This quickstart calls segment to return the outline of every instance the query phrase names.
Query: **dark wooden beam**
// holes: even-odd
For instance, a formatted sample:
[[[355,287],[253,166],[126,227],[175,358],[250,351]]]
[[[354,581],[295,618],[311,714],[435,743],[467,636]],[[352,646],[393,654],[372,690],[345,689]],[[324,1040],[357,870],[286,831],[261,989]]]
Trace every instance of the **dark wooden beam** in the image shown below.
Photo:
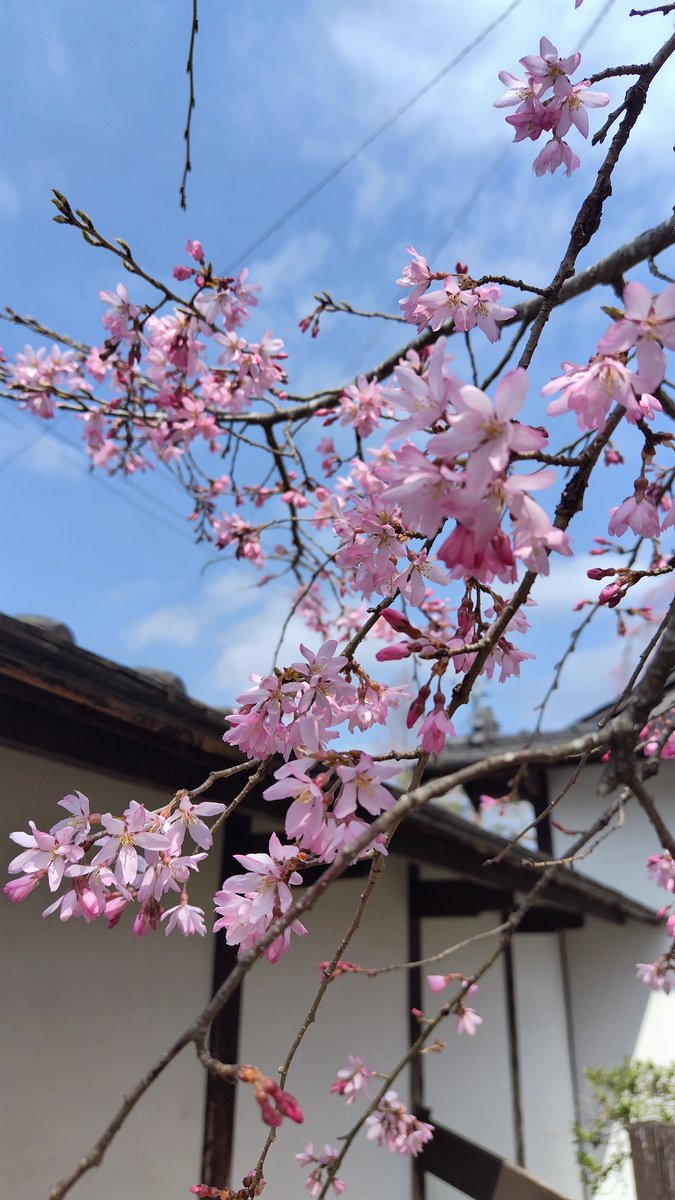
[[[419,918],[470,916],[493,911],[500,912],[511,907],[514,898],[511,892],[493,888],[463,879],[421,880],[417,877],[411,892],[412,913]]]
[[[584,914],[544,905],[539,905],[528,912],[518,928],[516,935],[527,933],[556,933],[565,929],[575,929],[583,927],[585,922]]]
[[[483,885],[464,879],[421,880],[417,878],[411,890],[411,911],[417,919],[440,917],[446,918],[478,915],[484,912],[508,912],[514,904],[514,897],[512,892]],[[519,926],[516,934],[551,932],[582,927],[584,923],[583,913],[548,905],[540,904],[527,914]]]
[[[519,1166],[525,1167],[525,1145],[522,1100],[519,1035],[517,1013],[515,976],[512,945],[508,944],[504,949],[503,964],[506,999],[506,1013],[509,1036],[509,1060],[512,1098],[512,1112],[514,1136],[516,1149],[516,1160]]]
[[[540,876],[542,870],[529,862],[543,861],[545,856],[510,847],[498,863],[485,864],[506,849],[503,839],[432,805],[428,805],[400,827],[391,848],[411,859],[448,870],[491,886],[522,894],[528,891]],[[629,917],[651,925],[657,924],[655,912],[639,902],[580,873],[563,867],[546,888],[547,902],[608,921],[623,924]]]
[[[434,1138],[425,1145],[419,1159],[424,1170],[462,1192],[473,1200],[493,1200],[503,1160],[480,1146],[435,1123],[426,1110],[418,1114],[424,1120],[431,1119],[435,1126]]]
[[[206,1082],[206,1097],[200,1182],[223,1190],[231,1181],[236,1099],[237,1090],[233,1084],[207,1073]],[[211,1054],[223,1063],[237,1063],[239,1055],[241,1002],[243,986],[240,986],[225,1005],[212,1024],[209,1045]],[[225,826],[221,860],[223,877],[231,871],[231,854],[236,845],[247,845],[250,834],[250,822],[234,813]],[[213,995],[232,971],[237,959],[237,948],[227,944],[225,930],[221,928],[215,937],[215,944],[212,987]]]
[[[408,962],[418,962],[422,957],[422,932],[420,916],[416,913],[413,898],[420,884],[418,867],[409,865],[407,874],[408,902]],[[413,1014],[413,1009],[421,1010],[423,989],[422,978],[422,970],[419,966],[411,968],[408,972],[408,1030],[410,1045],[419,1037],[419,1025]],[[413,1112],[421,1111],[424,1106],[424,1080],[423,1055],[415,1056],[410,1064],[411,1078],[411,1103]],[[426,1200],[425,1171],[418,1156],[413,1156],[411,1162],[412,1200]]]
[[[571,1200],[556,1189],[531,1175],[526,1171],[479,1145],[435,1123],[427,1110],[422,1110],[418,1116],[435,1124],[434,1137],[424,1148],[420,1157],[423,1166],[426,1171],[462,1192],[473,1200]]]

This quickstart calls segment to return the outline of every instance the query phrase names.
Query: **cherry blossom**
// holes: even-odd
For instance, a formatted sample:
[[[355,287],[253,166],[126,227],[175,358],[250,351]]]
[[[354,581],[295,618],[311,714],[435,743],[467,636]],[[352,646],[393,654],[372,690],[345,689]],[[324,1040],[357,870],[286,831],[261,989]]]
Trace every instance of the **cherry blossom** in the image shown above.
[[[665,851],[660,854],[649,857],[647,869],[649,877],[659,886],[672,893],[675,893],[675,863],[669,851]]]
[[[307,1178],[305,1185],[313,1199],[319,1196],[323,1188],[325,1174],[333,1168],[339,1154],[338,1149],[326,1143],[323,1155],[315,1155],[313,1143],[306,1143],[304,1151],[295,1155],[296,1160],[303,1166],[315,1165]],[[330,1182],[337,1196],[341,1195],[346,1190],[346,1183],[333,1175]]]
[[[589,132],[588,108],[604,107],[611,100],[607,93],[590,89],[588,79],[572,84],[569,76],[575,72],[581,61],[581,54],[577,52],[564,58],[560,57],[556,48],[546,37],[541,37],[539,55],[526,55],[519,60],[528,73],[526,79],[519,79],[505,71],[500,72],[499,79],[508,86],[507,92],[494,103],[497,108],[518,106],[513,114],[506,117],[506,121],[515,129],[514,141],[518,142],[526,139],[537,140],[542,133],[549,132],[553,135],[534,160],[533,169],[537,176],[554,172],[563,165],[568,176],[580,166],[580,159],[563,139],[573,125],[584,138]]]
[[[72,826],[67,826],[54,833],[47,833],[39,830],[33,821],[29,821],[32,834],[16,832],[10,834],[11,839],[25,849],[10,862],[8,869],[10,874],[23,873],[29,875],[46,874],[50,890],[56,892],[68,867],[78,863],[84,854],[83,848],[76,843],[77,829]]]
[[[624,315],[605,334],[599,344],[599,352],[613,354],[635,347],[639,367],[638,376],[641,389],[650,393],[662,383],[666,372],[666,361],[663,348],[675,349],[675,284],[671,284],[655,297],[645,285],[637,281],[631,281],[624,289]]]
[[[652,963],[640,963],[636,964],[637,977],[654,991],[663,991],[667,996],[675,985],[675,979],[668,975],[670,967],[667,957],[665,956]]]
[[[366,1066],[361,1057],[356,1057],[349,1055],[349,1067],[338,1070],[336,1081],[331,1085],[330,1092],[344,1097],[346,1104],[352,1104],[359,1092],[363,1091],[368,1098],[367,1084],[375,1073],[372,1069]]]
[[[95,844],[101,847],[92,862],[93,867],[115,864],[115,877],[120,885],[134,884],[139,866],[139,858],[136,847],[154,850],[164,850],[169,846],[169,838],[164,834],[150,831],[148,813],[142,804],[132,801],[122,818],[115,818],[109,813],[101,816],[101,823],[106,831],[105,835],[97,839]]]
[[[411,1114],[400,1100],[396,1091],[390,1089],[385,1094],[374,1113],[366,1118],[367,1132],[366,1137],[394,1153],[405,1155],[416,1156],[433,1136],[434,1129],[433,1125],[419,1120]]]
[[[275,833],[271,835],[268,852],[233,856],[246,870],[246,874],[229,876],[213,899],[218,916],[214,926],[214,931],[225,927],[228,945],[240,945],[240,954],[253,947],[275,920],[289,909],[293,901],[290,888],[302,883],[302,877],[295,868],[297,864],[297,849],[293,846],[283,846]],[[300,921],[296,920],[265,950],[265,957],[275,963],[290,946],[291,933],[302,936],[307,931]]]
[[[203,937],[207,931],[204,922],[204,914],[201,908],[189,904],[187,894],[183,894],[179,905],[165,911],[162,915],[162,921],[168,919],[165,931],[167,935],[176,927],[185,936],[189,936],[195,933]]]

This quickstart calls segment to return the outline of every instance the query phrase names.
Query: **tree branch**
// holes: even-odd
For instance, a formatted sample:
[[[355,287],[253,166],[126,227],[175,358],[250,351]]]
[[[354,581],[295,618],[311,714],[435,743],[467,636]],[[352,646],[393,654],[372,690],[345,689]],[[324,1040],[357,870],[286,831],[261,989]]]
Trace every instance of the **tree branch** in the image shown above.
[[[199,29],[198,0],[192,0],[192,15],[190,39],[186,70],[189,81],[189,95],[186,125],[184,130],[185,152],[184,168],[179,192],[180,198],[180,206],[185,212],[187,208],[187,182],[188,176],[192,169],[191,154],[191,128],[192,116],[196,106],[194,71],[194,53],[196,39]]]

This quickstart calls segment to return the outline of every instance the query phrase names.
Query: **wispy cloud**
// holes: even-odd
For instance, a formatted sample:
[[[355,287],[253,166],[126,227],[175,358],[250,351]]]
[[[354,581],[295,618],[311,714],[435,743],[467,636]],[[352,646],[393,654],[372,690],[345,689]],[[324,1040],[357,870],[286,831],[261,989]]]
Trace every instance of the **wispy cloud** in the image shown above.
[[[301,286],[305,295],[307,291],[306,284],[325,261],[330,245],[330,240],[327,234],[317,230],[292,236],[276,251],[269,255],[255,260],[252,267],[252,278],[264,288],[266,302],[283,297],[293,296]]]

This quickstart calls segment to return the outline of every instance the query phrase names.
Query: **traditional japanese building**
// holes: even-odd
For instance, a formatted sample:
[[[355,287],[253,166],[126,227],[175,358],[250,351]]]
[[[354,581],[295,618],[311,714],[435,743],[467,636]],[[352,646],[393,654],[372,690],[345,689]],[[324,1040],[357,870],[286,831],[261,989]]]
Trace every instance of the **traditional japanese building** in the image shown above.
[[[397,1090],[408,1103],[437,1126],[434,1139],[413,1164],[361,1140],[344,1164],[349,1197],[397,1200],[582,1200],[571,1127],[585,1105],[584,1067],[618,1064],[626,1054],[665,1060],[675,1052],[675,1026],[669,1001],[634,980],[634,964],[659,955],[665,935],[654,914],[662,899],[645,877],[645,859],[658,848],[638,806],[627,805],[623,830],[607,837],[588,858],[561,869],[521,925],[509,950],[484,978],[474,1004],[484,1021],[476,1037],[456,1036],[452,1017],[443,1033],[448,1048],[417,1060]],[[3,904],[3,1115],[0,1124],[0,1194],[18,1200],[42,1198],[91,1146],[131,1085],[198,1013],[236,959],[224,938],[133,937],[129,928],[40,918],[46,899],[36,892],[20,905]],[[7,831],[26,828],[30,816],[44,829],[56,821],[55,802],[75,788],[88,794],[96,811],[120,811],[133,799],[158,808],[180,787],[193,788],[212,771],[237,762],[237,753],[222,742],[223,713],[196,702],[172,675],[127,669],[80,648],[64,625],[35,618],[0,617],[0,754],[4,784],[3,823]],[[403,824],[349,958],[369,967],[418,960],[495,927],[530,889],[548,859],[565,853],[570,839],[543,816],[529,847],[510,846],[508,829],[487,829],[478,801],[481,791],[499,797],[507,788],[508,772],[462,792],[454,791]],[[96,1170],[74,1186],[75,1200],[173,1199],[197,1182],[237,1184],[258,1158],[265,1132],[249,1089],[209,1079],[188,1047],[140,1103]],[[304,1175],[294,1158],[308,1140],[319,1146],[348,1130],[354,1115],[328,1088],[350,1053],[385,1072],[419,1030],[410,1009],[434,1010],[423,969],[336,979],[294,1062],[287,1085],[305,1106],[305,1126],[284,1125],[268,1159],[269,1200],[303,1196]],[[318,961],[329,957],[353,914],[367,869],[361,863],[335,884],[306,920],[309,932],[278,965],[259,962],[214,1024],[211,1049],[224,1062],[254,1062],[272,1076],[289,1047],[319,982]],[[280,812],[256,794],[246,815],[235,814],[190,891],[209,915],[213,893],[233,867],[231,853],[265,849]],[[563,829],[585,829],[601,809],[594,790],[601,766],[590,762],[554,811]],[[480,711],[471,739],[454,745],[432,768],[436,774],[515,743],[500,736],[488,712]],[[550,770],[533,766],[521,779],[521,813],[541,814],[571,774],[565,763]],[[486,957],[483,941],[448,959],[444,970],[473,971]],[[674,811],[671,763],[652,785],[666,817]],[[232,793],[221,780],[211,795],[225,801]]]

